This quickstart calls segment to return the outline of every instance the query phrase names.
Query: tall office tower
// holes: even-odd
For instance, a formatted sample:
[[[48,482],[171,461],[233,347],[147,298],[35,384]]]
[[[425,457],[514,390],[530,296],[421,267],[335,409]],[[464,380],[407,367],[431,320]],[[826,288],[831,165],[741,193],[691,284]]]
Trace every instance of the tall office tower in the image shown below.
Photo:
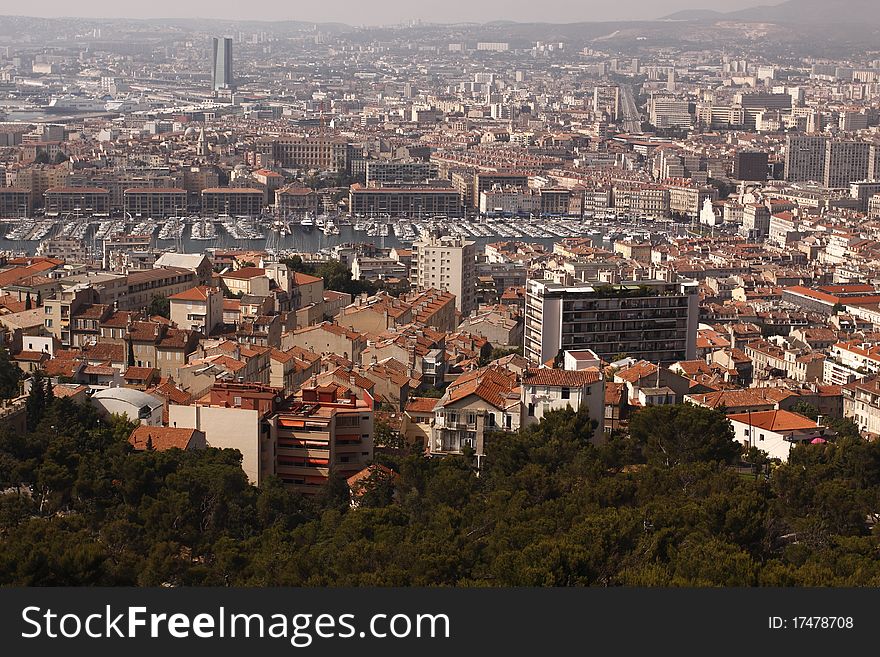
[[[851,182],[865,180],[869,172],[870,144],[866,142],[852,141],[830,141],[826,148],[823,177],[823,186],[830,188],[847,188]]]
[[[433,233],[428,238],[412,243],[412,254],[410,280],[415,289],[423,290],[432,288],[447,291],[455,295],[456,308],[464,315],[468,315],[475,307],[476,277],[476,259],[475,242],[463,240],[459,237],[446,236],[442,238]]]
[[[804,181],[822,181],[824,177],[825,159],[827,144],[827,139],[821,136],[795,135],[789,134],[786,139],[784,180],[791,182]]]
[[[696,281],[665,282],[640,280],[612,286],[604,283],[578,282],[567,285],[548,280],[529,279],[526,286],[524,354],[532,364],[539,365],[555,358],[561,350],[576,350],[591,349],[602,358],[610,361],[623,352],[632,357],[666,364],[695,358],[697,328],[699,313],[699,287]]]
[[[218,38],[214,37],[213,42],[212,77],[212,87],[214,91],[231,88],[233,84],[232,57],[232,38],[226,37]]]

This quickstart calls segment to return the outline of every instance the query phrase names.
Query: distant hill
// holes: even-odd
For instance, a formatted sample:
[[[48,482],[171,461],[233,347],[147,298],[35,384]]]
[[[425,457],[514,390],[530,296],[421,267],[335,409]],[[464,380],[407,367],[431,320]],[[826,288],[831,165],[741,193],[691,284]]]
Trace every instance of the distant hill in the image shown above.
[[[693,21],[740,20],[752,22],[768,22],[798,24],[841,24],[880,25],[880,3],[876,0],[788,0],[777,5],[765,5],[729,12],[721,12],[700,9],[680,11],[665,17],[660,20],[689,20]]]
[[[691,21],[714,20],[722,19],[726,16],[723,12],[719,12],[714,10],[702,9],[694,9],[692,10],[682,10],[661,18],[660,20],[677,21]]]

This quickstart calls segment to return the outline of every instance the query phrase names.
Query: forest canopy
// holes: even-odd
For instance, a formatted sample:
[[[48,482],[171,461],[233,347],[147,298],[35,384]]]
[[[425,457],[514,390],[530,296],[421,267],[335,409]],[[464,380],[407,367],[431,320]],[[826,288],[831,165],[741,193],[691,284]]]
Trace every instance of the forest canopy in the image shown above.
[[[514,434],[492,434],[479,477],[469,456],[432,459],[415,452],[376,457],[398,475],[378,478],[352,508],[346,483],[335,477],[316,500],[300,497],[273,478],[259,489],[248,485],[236,450],[133,451],[126,440],[133,426],[120,418],[100,419],[93,409],[49,397],[30,433],[0,434],[0,585],[470,586],[812,586],[880,585],[877,537],[872,532],[880,499],[880,445],[846,437],[829,444],[796,446],[789,463],[751,473],[736,468],[738,449],[718,411],[689,407],[655,407],[639,411],[630,437],[614,436],[598,447],[591,440],[594,424],[583,412],[553,411],[540,423]]]

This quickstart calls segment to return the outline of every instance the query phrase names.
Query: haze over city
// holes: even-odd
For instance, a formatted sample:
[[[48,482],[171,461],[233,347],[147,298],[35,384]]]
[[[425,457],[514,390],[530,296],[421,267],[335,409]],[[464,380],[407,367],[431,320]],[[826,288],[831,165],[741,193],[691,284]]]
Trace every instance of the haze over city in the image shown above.
[[[456,0],[422,5],[405,4],[394,0],[376,0],[368,2],[348,0],[319,4],[300,3],[292,4],[283,0],[269,0],[259,3],[258,8],[241,2],[218,2],[199,0],[183,3],[166,0],[135,4],[105,0],[86,0],[73,5],[63,0],[46,0],[35,5],[11,7],[0,13],[51,17],[68,16],[105,18],[199,18],[273,21],[278,20],[296,20],[314,22],[338,22],[354,25],[391,25],[416,20],[440,23],[507,21],[568,23],[586,21],[651,20],[685,9],[713,9],[713,2],[695,3],[688,0],[633,0],[622,4],[596,1],[550,0],[537,3],[532,0],[482,0],[478,2]],[[755,6],[754,0],[733,0],[718,5],[717,9],[726,11]]]

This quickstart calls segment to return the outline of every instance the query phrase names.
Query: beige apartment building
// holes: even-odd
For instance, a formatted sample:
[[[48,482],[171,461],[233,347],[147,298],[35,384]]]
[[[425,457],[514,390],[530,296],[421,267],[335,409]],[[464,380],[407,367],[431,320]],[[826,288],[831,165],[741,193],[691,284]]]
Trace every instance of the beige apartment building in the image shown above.
[[[202,211],[205,216],[232,215],[258,216],[262,213],[265,203],[265,193],[262,189],[250,188],[207,188],[201,191]]]
[[[171,187],[162,187],[148,188],[140,187],[127,189],[123,193],[124,211],[134,217],[148,217],[156,219],[185,215],[187,208],[187,191],[181,188]]]
[[[170,305],[170,319],[179,328],[198,331],[207,336],[223,321],[223,295],[217,287],[199,286],[174,295],[169,297]]]
[[[459,237],[441,237],[433,235],[426,240],[413,242],[410,280],[413,287],[419,290],[434,289],[446,291],[454,295],[457,309],[464,315],[469,314],[475,307],[476,273],[476,261],[475,242],[463,240]]]

